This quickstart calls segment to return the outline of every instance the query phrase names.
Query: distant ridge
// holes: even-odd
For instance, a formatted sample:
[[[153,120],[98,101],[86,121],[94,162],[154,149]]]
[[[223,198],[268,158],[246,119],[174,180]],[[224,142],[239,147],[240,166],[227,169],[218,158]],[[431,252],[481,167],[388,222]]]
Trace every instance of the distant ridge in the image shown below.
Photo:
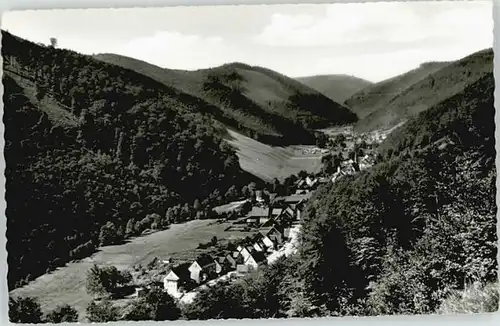
[[[346,107],[333,101],[319,92],[293,79],[266,68],[252,66],[242,63],[230,63],[217,67],[192,71],[171,70],[162,68],[143,61],[119,55],[106,53],[95,55],[96,59],[132,70],[152,78],[168,86],[195,97],[213,108],[206,112],[225,125],[257,140],[271,145],[304,144],[314,143],[315,139],[313,130],[327,126],[348,124],[356,121],[357,117]]]
[[[346,103],[360,118],[356,125],[357,131],[369,131],[382,128],[390,128],[406,120],[446,99],[460,92],[486,74],[493,72],[493,49],[485,49],[472,54],[454,62],[431,62],[423,64],[418,68],[407,73],[376,84],[352,96]]]
[[[373,84],[372,82],[353,76],[347,75],[317,75],[315,76],[308,76],[295,78],[300,82],[313,88],[335,101],[339,103],[343,103],[355,93]]]

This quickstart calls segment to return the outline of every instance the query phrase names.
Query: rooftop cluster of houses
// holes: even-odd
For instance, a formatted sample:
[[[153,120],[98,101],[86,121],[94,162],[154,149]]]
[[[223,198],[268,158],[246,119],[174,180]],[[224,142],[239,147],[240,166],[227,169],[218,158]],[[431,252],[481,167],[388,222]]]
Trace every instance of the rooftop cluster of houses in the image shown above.
[[[228,252],[217,257],[204,254],[193,261],[172,268],[164,278],[163,283],[164,288],[169,294],[176,296],[196,286],[233,271],[240,275],[247,273],[252,269],[258,269],[268,263],[267,259],[270,254],[281,248],[289,237],[290,229],[300,218],[300,213],[309,196],[310,195],[295,195],[275,198],[268,208],[254,207],[248,216],[260,225],[261,229],[244,244],[238,246],[234,252]]]
[[[296,194],[280,197],[276,197],[265,207],[253,207],[251,211],[246,216],[246,223],[262,227],[268,227],[272,225],[289,225],[300,220],[300,214],[305,204],[312,194],[310,191],[306,193]]]
[[[329,152],[329,150],[325,149],[317,148],[313,148],[307,149],[309,148],[302,150],[302,154],[306,155],[311,154],[325,154]]]
[[[319,185],[323,183],[327,183],[328,182],[328,178],[320,177],[308,176],[304,178],[297,180],[295,184],[296,188],[296,194],[305,194],[310,192],[316,190]]]
[[[369,155],[366,155],[361,158],[350,159],[341,163],[336,172],[332,176],[330,181],[335,182],[344,176],[351,175],[355,174],[360,171],[368,168],[374,165],[375,161],[373,157]]]

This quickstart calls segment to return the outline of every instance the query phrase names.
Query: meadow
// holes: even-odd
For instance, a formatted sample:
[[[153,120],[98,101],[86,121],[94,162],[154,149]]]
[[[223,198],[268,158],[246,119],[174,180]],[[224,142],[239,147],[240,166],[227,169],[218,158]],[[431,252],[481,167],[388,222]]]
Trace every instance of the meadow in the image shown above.
[[[86,272],[93,264],[102,265],[112,265],[120,269],[131,268],[135,265],[140,264],[144,266],[156,257],[160,259],[166,259],[171,257],[188,259],[193,255],[199,243],[208,242],[214,236],[220,239],[232,239],[246,236],[248,233],[233,231],[224,231],[230,223],[217,223],[213,220],[196,220],[185,223],[171,225],[169,229],[157,232],[144,236],[135,238],[128,242],[120,245],[105,246],[92,256],[76,262],[71,262],[52,272],[39,277],[24,287],[13,290],[10,294],[14,296],[30,296],[38,299],[44,311],[51,311],[62,303],[66,303],[74,307],[80,313],[80,320],[85,313],[85,309],[92,298],[86,291]]]
[[[242,169],[267,181],[271,181],[275,178],[281,180],[293,174],[297,174],[302,170],[312,173],[316,173],[320,171],[321,167],[321,159],[322,155],[318,153],[314,154],[304,154],[303,150],[316,148],[314,146],[300,145],[281,147],[275,147],[264,144],[234,131],[228,130],[231,137],[228,142],[236,148],[240,165]]]

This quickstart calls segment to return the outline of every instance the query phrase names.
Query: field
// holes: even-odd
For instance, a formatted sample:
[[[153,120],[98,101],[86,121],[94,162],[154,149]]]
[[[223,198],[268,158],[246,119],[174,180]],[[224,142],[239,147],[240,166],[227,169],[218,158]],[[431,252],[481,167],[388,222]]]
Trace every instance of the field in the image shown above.
[[[44,311],[49,311],[55,308],[58,304],[65,303],[69,304],[79,311],[81,319],[88,304],[91,300],[91,296],[86,293],[85,284],[86,272],[94,263],[100,265],[113,265],[120,269],[130,268],[136,264],[146,265],[155,257],[166,259],[170,257],[188,256],[197,247],[200,242],[208,242],[214,235],[220,239],[227,239],[247,236],[249,233],[224,231],[230,223],[214,223],[214,220],[195,220],[188,223],[172,225],[169,229],[133,239],[129,242],[121,245],[103,247],[99,252],[81,261],[71,263],[51,273],[43,275],[22,288],[18,288],[10,293],[14,296],[32,296],[38,298]]]
[[[275,177],[281,180],[293,174],[296,174],[302,170],[312,173],[316,173],[320,171],[321,167],[321,154],[304,154],[303,150],[316,148],[313,146],[305,146],[300,145],[284,147],[273,147],[262,143],[233,131],[229,131],[232,139],[227,141],[236,148],[239,159],[240,165],[244,170],[254,175],[267,181],[272,181]]]

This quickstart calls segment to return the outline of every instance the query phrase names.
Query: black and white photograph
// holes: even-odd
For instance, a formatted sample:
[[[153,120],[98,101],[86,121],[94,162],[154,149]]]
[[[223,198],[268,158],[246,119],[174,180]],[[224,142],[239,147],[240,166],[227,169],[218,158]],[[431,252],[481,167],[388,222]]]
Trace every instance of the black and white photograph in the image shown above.
[[[248,319],[271,319],[403,315],[453,315],[497,312],[499,302],[495,128],[493,57],[493,1],[442,1],[152,7],[22,10],[3,12],[1,23],[5,180],[8,313],[11,323],[39,323]]]

